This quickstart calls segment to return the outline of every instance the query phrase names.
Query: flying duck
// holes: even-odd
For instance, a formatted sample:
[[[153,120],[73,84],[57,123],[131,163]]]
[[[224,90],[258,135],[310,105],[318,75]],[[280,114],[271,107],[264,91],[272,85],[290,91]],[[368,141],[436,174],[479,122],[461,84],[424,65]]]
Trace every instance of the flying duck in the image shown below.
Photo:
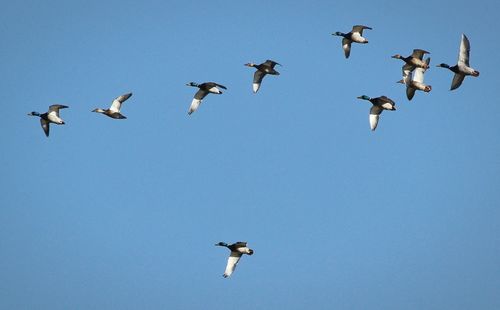
[[[463,33],[462,35],[458,60],[457,64],[453,66],[450,66],[444,63],[437,65],[437,67],[441,67],[446,68],[450,70],[455,73],[451,86],[450,90],[457,89],[462,83],[464,79],[467,75],[475,77],[478,77],[480,73],[476,70],[470,67],[469,68],[469,63],[470,43],[467,37]]]
[[[189,82],[191,83],[186,84],[187,86],[198,87],[199,89],[195,94],[189,109],[188,114],[189,115],[190,115],[197,110],[199,106],[202,102],[203,98],[210,93],[217,94],[222,94],[222,91],[218,88],[227,89],[226,87],[220,84],[218,84],[214,82],[207,82],[200,84],[198,84],[193,82]]]
[[[422,68],[416,68],[414,72],[406,71],[402,80],[401,80],[396,83],[401,83],[406,85],[406,92],[407,98],[411,101],[414,96],[416,90],[424,91],[425,92],[430,92],[433,86],[424,84],[424,73],[426,70]],[[430,62],[430,58],[427,58],[425,61],[428,66]]]
[[[240,259],[243,254],[253,255],[254,251],[247,247],[247,242],[237,242],[233,244],[229,245],[224,242],[220,242],[214,245],[217,246],[227,247],[231,252],[227,262],[227,266],[223,275],[224,278],[230,277],[234,271]]]
[[[403,66],[402,71],[403,69],[403,76],[405,71],[412,71],[417,67],[425,69],[428,69],[429,66],[423,60],[424,53],[425,54],[430,54],[430,53],[424,50],[420,49],[414,49],[412,54],[408,57],[404,57],[399,54],[397,54],[393,56],[391,56],[391,58],[400,59],[404,61],[405,63]]]
[[[385,96],[375,97],[377,98],[371,98],[365,95],[363,95],[356,98],[370,101],[373,105],[370,110],[369,121],[371,130],[374,131],[377,127],[380,115],[383,110],[396,110],[395,103],[393,100]]]
[[[266,74],[276,75],[280,75],[280,73],[273,68],[277,65],[281,65],[280,66],[282,65],[272,60],[267,60],[263,63],[260,64],[248,63],[244,66],[253,67],[257,69],[254,74],[253,81],[253,92],[256,93],[259,89],[262,81]]]
[[[342,42],[342,47],[344,51],[345,57],[345,58],[349,58],[351,49],[351,44],[352,42],[364,44],[368,43],[368,40],[366,38],[362,37],[363,31],[365,29],[373,30],[372,29],[372,28],[367,26],[361,25],[355,25],[349,33],[336,32],[331,35],[337,36],[341,36],[343,37]]]
[[[60,125],[64,125],[65,123],[59,116],[59,110],[61,109],[68,108],[68,106],[56,104],[49,106],[48,112],[41,114],[38,112],[33,111],[27,114],[31,116],[36,116],[40,117],[40,122],[46,136],[49,137],[49,133],[50,129],[49,124],[52,123]]]
[[[122,95],[113,100],[113,101],[109,109],[104,110],[100,108],[97,108],[91,111],[94,112],[101,113],[110,117],[114,119],[124,119],[128,118],[126,117],[120,113],[121,105],[128,99],[132,96],[132,93],[129,93]]]

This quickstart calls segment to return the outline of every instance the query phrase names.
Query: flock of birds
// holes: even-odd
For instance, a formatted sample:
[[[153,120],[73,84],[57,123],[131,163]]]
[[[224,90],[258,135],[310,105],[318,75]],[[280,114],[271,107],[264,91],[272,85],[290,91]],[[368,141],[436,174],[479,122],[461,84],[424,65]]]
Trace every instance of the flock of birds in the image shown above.
[[[424,59],[425,55],[430,53],[421,49],[414,49],[412,54],[407,57],[397,54],[391,57],[405,62],[402,68],[402,79],[397,82],[406,85],[406,93],[408,100],[412,100],[416,91],[431,92],[432,86],[424,84],[424,74],[430,66],[430,57]],[[470,44],[468,38],[462,34],[457,65],[451,66],[441,62],[437,67],[447,68],[454,73],[450,90],[458,89],[466,76],[478,77],[480,72],[470,67],[469,62]],[[370,127],[372,131],[376,130],[381,113],[385,110],[396,110],[395,102],[386,96],[373,98],[363,95],[356,98],[372,102],[369,117]],[[230,252],[225,271],[223,275],[225,278],[230,277],[243,254],[251,255],[255,252],[247,246],[247,242],[237,242],[229,245],[223,241],[214,245],[228,248]],[[224,86],[214,82],[207,82],[200,84],[191,82],[185,85],[199,88],[192,100],[188,113],[190,115],[197,110],[205,97],[209,94],[222,94],[222,89],[228,89]],[[372,30],[372,28],[362,25],[355,25],[349,33],[336,32],[331,35],[343,37],[342,46],[346,59],[350,56],[352,43],[368,44],[368,40],[362,36],[365,29]],[[61,109],[69,108],[65,105],[56,104],[50,106],[46,113],[31,112],[27,115],[40,117],[41,127],[48,138],[51,123],[59,125],[65,124],[59,113]],[[267,75],[279,75],[280,73],[275,70],[275,66],[280,64],[272,60],[267,60],[261,64],[249,63],[244,65],[256,69],[253,78],[253,92],[257,93],[260,88],[263,78]],[[96,108],[92,112],[101,113],[113,119],[127,119],[121,112],[122,104],[131,97],[133,93],[128,93],[115,98],[108,109]]]

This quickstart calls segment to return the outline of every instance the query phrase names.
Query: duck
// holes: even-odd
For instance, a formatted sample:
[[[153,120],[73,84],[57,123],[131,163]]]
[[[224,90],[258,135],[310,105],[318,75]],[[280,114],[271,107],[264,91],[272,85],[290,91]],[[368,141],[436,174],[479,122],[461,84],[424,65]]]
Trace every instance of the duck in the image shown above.
[[[370,101],[373,105],[370,110],[369,121],[371,130],[374,131],[377,127],[380,116],[383,110],[392,110],[392,111],[396,110],[395,102],[391,99],[385,96],[375,97],[377,98],[371,98],[367,95],[363,95],[356,98],[360,99]]]
[[[399,54],[398,54],[391,56],[391,58],[400,59],[404,61],[405,63],[403,66],[402,71],[403,69],[403,76],[405,71],[410,71],[410,72],[414,71],[416,67],[420,68],[427,69],[430,67],[423,60],[423,56],[426,54],[430,54],[429,52],[421,49],[414,49],[412,54],[408,57],[404,57]]]
[[[207,95],[210,93],[217,94],[222,94],[222,92],[219,88],[226,90],[227,88],[224,86],[220,84],[213,82],[207,82],[200,84],[198,84],[194,82],[190,82],[185,85],[190,86],[199,88],[199,89],[195,94],[189,109],[188,114],[189,115],[190,115],[197,110],[202,101],[205,97]]]
[[[362,36],[363,34],[363,30],[367,29],[372,30],[372,28],[367,26],[361,25],[354,25],[349,33],[345,33],[339,32],[332,33],[332,35],[337,36],[341,36],[343,37],[342,42],[342,47],[344,51],[345,57],[346,59],[349,58],[351,49],[351,43],[353,42],[357,43],[366,44],[368,43],[368,40]]]
[[[240,259],[243,254],[253,255],[254,251],[247,246],[247,242],[243,242],[239,241],[230,245],[224,242],[219,242],[214,246],[219,246],[228,248],[231,251],[227,263],[225,271],[223,275],[224,278],[229,278],[234,271]]]
[[[121,105],[128,99],[132,96],[132,93],[128,93],[123,95],[122,95],[113,100],[111,105],[109,109],[105,109],[97,108],[93,110],[92,111],[92,112],[101,113],[111,118],[116,119],[124,119],[128,118],[126,117],[120,113]]]
[[[47,137],[49,137],[50,126],[50,122],[59,125],[63,125],[66,123],[60,118],[59,114],[59,110],[62,109],[68,108],[69,107],[65,105],[56,104],[49,106],[48,112],[41,114],[40,113],[35,111],[28,113],[28,115],[32,116],[36,116],[40,117],[40,121],[42,129],[43,129],[46,136]]]
[[[281,65],[280,66],[282,65],[272,60],[266,60],[265,62],[257,65],[258,64],[252,63],[246,63],[245,66],[249,67],[253,67],[257,69],[254,74],[253,81],[253,92],[256,93],[259,89],[262,81],[266,74],[275,75],[280,75],[280,73],[273,68],[277,65]]]
[[[448,64],[442,63],[436,66],[439,67],[446,68],[455,73],[451,85],[450,90],[454,90],[461,86],[465,76],[469,76],[478,77],[480,72],[470,67],[469,63],[470,45],[469,40],[465,34],[462,34],[460,47],[459,52],[458,60],[457,64],[453,66],[449,66]]]
[[[424,84],[424,74],[426,70],[422,68],[416,68],[413,73],[409,71],[405,71],[404,78],[396,83],[406,84],[406,92],[407,98],[411,101],[414,96],[416,90],[424,91],[425,92],[430,92],[433,86]],[[424,60],[428,66],[430,63],[430,57]]]

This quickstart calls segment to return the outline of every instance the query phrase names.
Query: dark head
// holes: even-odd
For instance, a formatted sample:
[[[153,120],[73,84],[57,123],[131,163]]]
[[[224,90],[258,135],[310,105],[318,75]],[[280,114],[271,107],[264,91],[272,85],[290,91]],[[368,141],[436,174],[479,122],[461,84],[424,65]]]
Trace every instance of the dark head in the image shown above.
[[[26,115],[33,116],[40,116],[40,113],[35,111],[33,111],[29,113]]]
[[[185,85],[187,86],[198,87],[198,84],[194,82],[190,82]]]
[[[344,36],[344,33],[340,32],[335,32],[333,33],[332,34],[332,35],[337,36]]]
[[[246,65],[244,66],[250,67],[254,67],[257,65],[254,63],[247,63],[243,65]]]
[[[391,56],[391,58],[400,59],[404,58],[399,54],[394,54],[396,55]]]
[[[368,96],[364,95],[357,97],[357,99],[368,100],[372,99]]]
[[[218,242],[218,243],[214,245],[216,246],[221,246],[226,247],[229,245],[227,243],[223,242]]]
[[[437,66],[437,67],[448,68],[449,70],[450,66],[448,64],[442,63],[438,65]]]

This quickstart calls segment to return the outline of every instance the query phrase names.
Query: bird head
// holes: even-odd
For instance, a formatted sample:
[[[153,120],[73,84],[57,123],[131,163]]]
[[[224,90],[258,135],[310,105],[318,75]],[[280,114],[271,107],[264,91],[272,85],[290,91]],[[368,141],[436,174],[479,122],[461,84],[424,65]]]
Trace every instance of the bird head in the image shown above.
[[[372,99],[370,97],[366,95],[362,95],[362,96],[357,97],[357,99],[368,100]]]
[[[198,84],[194,82],[190,82],[185,85],[187,86],[198,87]]]
[[[29,113],[26,115],[33,116],[40,116],[40,113],[36,112],[37,111],[33,111]]]
[[[254,63],[247,63],[243,65],[246,65],[244,66],[250,67],[254,67],[257,65]]]
[[[451,67],[447,64],[443,63],[440,64],[435,67],[449,68]]]
[[[400,59],[403,57],[399,54],[394,54],[396,55],[391,56],[391,58]]]

